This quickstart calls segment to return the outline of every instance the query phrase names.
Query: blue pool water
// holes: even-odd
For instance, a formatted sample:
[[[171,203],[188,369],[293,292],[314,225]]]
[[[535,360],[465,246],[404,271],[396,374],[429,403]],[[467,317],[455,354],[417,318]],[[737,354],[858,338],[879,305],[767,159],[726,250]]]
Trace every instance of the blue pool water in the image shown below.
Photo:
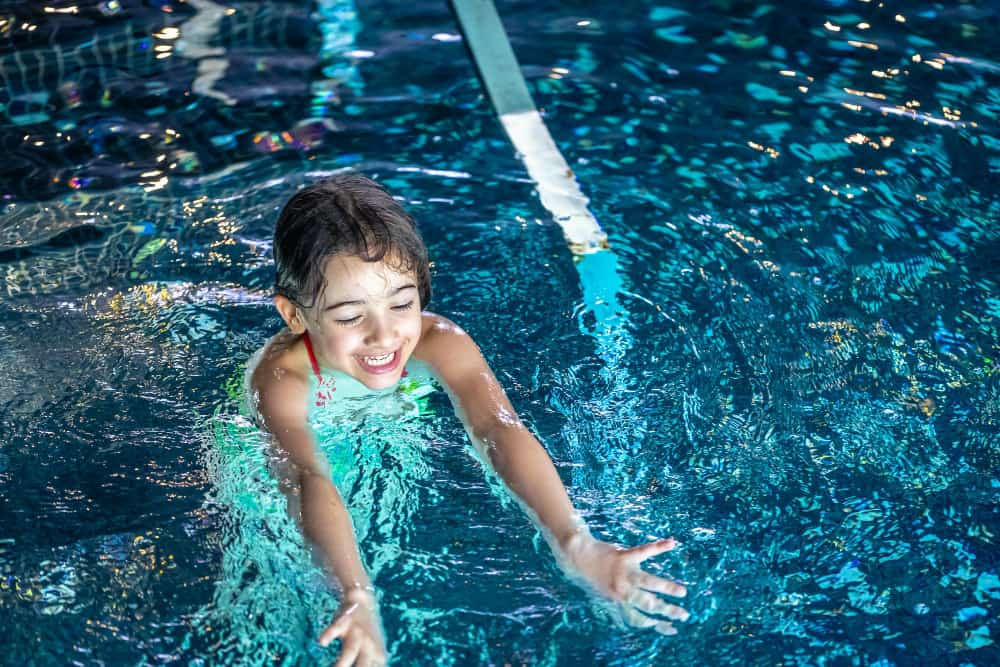
[[[428,396],[430,411],[410,421],[375,415],[341,432],[355,467],[341,470],[381,601],[395,664],[998,665],[1000,442],[1000,195],[1000,13],[994,3],[807,2],[791,7],[737,2],[498,3],[533,94],[612,242],[624,315],[611,347],[584,301],[581,274],[489,109],[445,4],[433,2],[156,2],[0,3],[0,628],[0,664],[328,664],[336,654],[311,642],[337,604],[315,581],[261,466],[231,390],[244,362],[275,330],[269,240],[276,212],[296,186],[338,169],[357,168],[387,183],[418,219],[434,261],[434,310],[456,320],[477,339],[519,411],[543,441],[596,534],[627,544],[673,534],[683,545],[649,567],[688,583],[691,619],[675,638],[622,628],[561,573],[528,520],[483,473],[443,395]]]

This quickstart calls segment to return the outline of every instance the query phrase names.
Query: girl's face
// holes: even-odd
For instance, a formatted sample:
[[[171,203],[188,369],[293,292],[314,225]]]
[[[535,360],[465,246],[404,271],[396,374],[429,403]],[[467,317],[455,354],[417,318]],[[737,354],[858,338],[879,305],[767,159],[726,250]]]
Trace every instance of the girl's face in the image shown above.
[[[343,255],[329,258],[324,271],[326,286],[306,314],[305,322],[320,364],[346,373],[372,389],[389,388],[398,383],[406,363],[416,346],[422,331],[421,308],[415,273],[400,273],[384,262],[366,262],[359,257]]]

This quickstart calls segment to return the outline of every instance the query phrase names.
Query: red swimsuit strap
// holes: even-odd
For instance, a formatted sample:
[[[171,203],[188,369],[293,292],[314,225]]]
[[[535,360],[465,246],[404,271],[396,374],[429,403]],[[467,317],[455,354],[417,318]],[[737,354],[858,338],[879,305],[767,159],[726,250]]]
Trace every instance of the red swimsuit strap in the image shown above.
[[[322,384],[323,378],[317,361],[314,352],[311,340],[307,331],[303,333],[302,337],[309,357],[310,363],[319,383]],[[408,373],[405,367],[401,374],[401,378],[408,378]]]
[[[310,337],[307,331],[303,333],[303,339],[309,358],[313,370],[318,380],[322,383],[322,377],[318,363],[316,359]]]

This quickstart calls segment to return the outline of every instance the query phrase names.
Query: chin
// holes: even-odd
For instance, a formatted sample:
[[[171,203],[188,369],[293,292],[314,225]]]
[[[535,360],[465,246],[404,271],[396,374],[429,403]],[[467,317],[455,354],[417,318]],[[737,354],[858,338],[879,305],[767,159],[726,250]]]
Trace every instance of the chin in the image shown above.
[[[360,381],[368,388],[373,390],[388,389],[396,386],[401,378],[401,373],[396,372],[374,377],[366,374],[365,377],[357,378]]]

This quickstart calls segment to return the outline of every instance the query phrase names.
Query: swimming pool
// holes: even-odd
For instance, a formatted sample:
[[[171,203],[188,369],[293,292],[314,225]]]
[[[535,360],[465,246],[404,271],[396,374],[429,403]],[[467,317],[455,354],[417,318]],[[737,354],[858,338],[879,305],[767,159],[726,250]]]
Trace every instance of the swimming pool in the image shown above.
[[[331,603],[294,567],[300,556],[269,508],[265,482],[219,452],[228,437],[246,438],[227,388],[248,356],[275,330],[268,242],[278,208],[296,185],[337,169],[358,168],[385,181],[418,218],[435,264],[433,309],[457,320],[479,342],[523,417],[538,432],[597,534],[629,544],[673,534],[684,544],[653,567],[688,583],[691,618],[676,638],[617,628],[556,567],[526,518],[491,489],[441,395],[429,397],[434,416],[402,423],[373,418],[348,437],[374,473],[355,485],[367,504],[362,551],[377,568],[388,640],[397,664],[997,664],[1000,373],[997,369],[1000,148],[996,9],[988,4],[806,2],[793,12],[772,5],[628,2],[596,7],[503,1],[499,7],[534,95],[618,254],[628,324],[617,355],[599,354],[571,256],[484,99],[445,5],[423,2],[228,3],[161,1],[145,3],[51,3],[52,12],[2,9],[2,226],[0,316],[0,624],[6,664],[312,664],[332,655],[307,641]]]

